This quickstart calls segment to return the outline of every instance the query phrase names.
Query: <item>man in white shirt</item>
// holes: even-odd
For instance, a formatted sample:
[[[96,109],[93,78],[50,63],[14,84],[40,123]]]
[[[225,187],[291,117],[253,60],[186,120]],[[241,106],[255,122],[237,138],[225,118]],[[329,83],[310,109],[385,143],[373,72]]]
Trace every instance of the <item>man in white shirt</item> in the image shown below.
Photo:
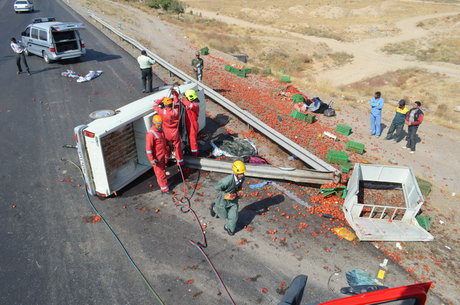
[[[153,92],[152,87],[152,65],[156,63],[152,58],[148,57],[146,51],[142,50],[140,55],[137,59],[138,62],[141,70],[141,74],[143,90],[142,91],[143,93],[148,92]],[[146,83],[147,85],[147,91],[146,88]]]
[[[22,59],[26,68],[28,75],[31,75],[25,56],[25,48],[24,44],[20,41],[16,41],[15,37],[11,38],[11,43],[10,45],[16,57],[16,62],[18,69],[17,74],[20,75],[18,74],[22,73],[21,60]]]

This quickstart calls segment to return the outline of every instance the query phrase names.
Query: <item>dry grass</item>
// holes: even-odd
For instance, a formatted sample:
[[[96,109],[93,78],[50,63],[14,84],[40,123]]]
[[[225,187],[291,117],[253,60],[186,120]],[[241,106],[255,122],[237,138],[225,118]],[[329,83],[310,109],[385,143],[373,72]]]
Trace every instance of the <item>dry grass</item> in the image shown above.
[[[445,34],[441,35],[438,34],[427,39],[411,40],[400,43],[387,45],[381,50],[390,54],[405,54],[414,56],[418,61],[435,61],[451,63],[459,65],[460,63],[460,36],[454,37],[450,34],[449,35]]]
[[[283,1],[270,0],[258,1],[234,0],[230,1],[208,0],[184,0],[190,7],[215,12],[259,24],[269,25],[275,28],[321,37],[325,37],[347,41],[376,37],[383,37],[396,34],[399,30],[393,25],[399,20],[413,16],[427,15],[436,12],[450,12],[459,8],[453,5],[442,5],[426,2],[421,3],[401,1],[387,1],[383,0],[370,2],[365,0],[327,2],[323,0],[312,0],[307,2],[299,0]]]

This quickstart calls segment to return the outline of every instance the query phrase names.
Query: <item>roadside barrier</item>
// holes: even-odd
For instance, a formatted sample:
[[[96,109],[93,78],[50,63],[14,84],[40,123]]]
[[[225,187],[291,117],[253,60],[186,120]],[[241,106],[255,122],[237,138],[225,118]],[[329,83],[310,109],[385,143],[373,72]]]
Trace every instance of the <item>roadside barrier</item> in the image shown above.
[[[272,128],[247,111],[240,108],[235,104],[215,91],[213,89],[198,81],[179,69],[175,67],[157,55],[150,51],[144,46],[134,39],[126,35],[97,16],[93,12],[88,12],[89,16],[121,38],[135,47],[140,50],[146,50],[147,54],[155,60],[161,66],[172,74],[186,82],[196,83],[199,87],[203,88],[206,96],[216,102],[236,116],[241,120],[251,126],[259,132],[263,134],[293,155],[294,155],[314,169],[321,171],[337,172],[336,168],[316,156]]]

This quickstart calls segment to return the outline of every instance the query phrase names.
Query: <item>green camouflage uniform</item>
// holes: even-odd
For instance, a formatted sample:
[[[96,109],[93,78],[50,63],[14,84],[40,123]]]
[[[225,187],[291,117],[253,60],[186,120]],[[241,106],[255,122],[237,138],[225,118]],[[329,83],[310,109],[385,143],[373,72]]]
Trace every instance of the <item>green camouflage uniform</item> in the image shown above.
[[[244,180],[244,176],[241,180],[239,184],[235,181],[235,174],[230,175],[225,177],[218,182],[215,188],[215,190],[219,192],[215,202],[214,211],[218,217],[223,219],[227,219],[227,229],[234,233],[238,217],[238,195],[232,200],[227,200],[223,198],[226,193],[236,193],[241,190]]]

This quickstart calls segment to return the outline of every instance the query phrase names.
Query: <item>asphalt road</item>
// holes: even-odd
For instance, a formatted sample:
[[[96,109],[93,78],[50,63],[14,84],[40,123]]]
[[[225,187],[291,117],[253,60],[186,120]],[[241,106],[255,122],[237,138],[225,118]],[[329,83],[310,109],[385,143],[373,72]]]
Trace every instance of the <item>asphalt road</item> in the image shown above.
[[[83,60],[46,64],[40,57],[27,57],[32,75],[17,75],[14,57],[9,46],[10,38],[19,34],[34,17],[54,16],[59,20],[86,22],[59,1],[37,0],[35,14],[15,14],[10,3],[0,2],[1,47],[0,52],[0,125],[3,134],[0,138],[0,198],[1,202],[0,223],[0,304],[159,304],[137,273],[109,230],[102,222],[88,224],[84,218],[94,213],[87,202],[78,170],[62,159],[77,161],[76,151],[61,146],[74,143],[73,127],[90,121],[87,114],[100,109],[115,109],[141,97],[139,73],[135,59],[89,24],[87,30],[81,32],[89,52]],[[320,230],[324,220],[312,217],[308,234],[290,232],[286,244],[274,244],[266,233],[268,229],[287,230],[289,223],[273,221],[273,208],[292,213],[293,202],[281,195],[269,199],[245,198],[242,203],[241,221],[255,227],[254,232],[241,231],[231,238],[222,231],[223,221],[208,217],[208,205],[215,194],[212,187],[221,175],[195,173],[191,178],[204,187],[194,195],[193,202],[199,216],[207,225],[208,253],[228,286],[237,304],[276,304],[281,297],[276,291],[282,281],[288,282],[300,272],[310,276],[304,302],[341,297],[337,289],[344,285],[344,271],[359,268],[375,273],[382,258],[381,254],[369,244],[354,245],[334,237],[324,239],[312,237],[311,232]],[[199,251],[189,243],[189,239],[200,241],[198,226],[191,214],[180,213],[167,196],[161,197],[157,187],[148,187],[154,180],[151,171],[127,187],[119,197],[102,200],[92,198],[94,203],[110,224],[138,266],[166,304],[230,304],[210,268]],[[59,74],[68,69],[84,75],[90,70],[103,70],[103,76],[86,83],[77,83]],[[397,266],[390,263],[390,286],[404,285],[407,275]],[[246,244],[239,246],[240,239],[245,238]],[[262,211],[271,217],[262,217]]]

